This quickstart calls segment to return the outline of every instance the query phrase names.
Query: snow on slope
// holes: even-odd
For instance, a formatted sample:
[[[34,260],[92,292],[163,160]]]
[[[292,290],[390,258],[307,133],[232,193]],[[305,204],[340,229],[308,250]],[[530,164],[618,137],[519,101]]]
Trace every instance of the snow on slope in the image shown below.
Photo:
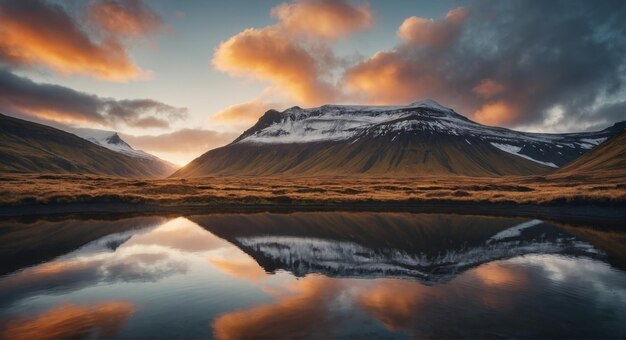
[[[542,223],[543,221],[535,219],[517,225],[502,231],[491,237],[487,242],[503,240],[508,238],[519,237],[524,229],[526,229]]]
[[[116,152],[124,154],[132,157],[139,158],[153,159],[154,160],[158,159],[157,157],[141,150],[134,150],[131,146],[121,139],[117,133],[113,131],[111,131],[83,128],[77,128],[75,129],[71,129],[69,132],[76,134],[76,135],[93,143],[104,147]]]
[[[555,134],[520,132],[504,128],[485,126],[472,121],[432,100],[423,100],[404,106],[372,106],[326,105],[317,108],[305,109],[295,107],[288,109],[281,113],[273,112],[280,116],[269,124],[260,124],[255,130],[255,126],[239,138],[236,143],[282,144],[333,141],[350,141],[354,143],[357,138],[389,136],[394,139],[400,134],[420,132],[436,135],[463,136],[468,145],[472,145],[472,141],[481,140],[501,150],[532,161],[552,167],[557,167],[563,165],[604,141],[610,136],[609,129],[598,132]]]
[[[521,151],[522,147],[512,145],[495,143],[490,143],[490,144],[499,149],[508,153],[510,153],[541,164],[552,167],[557,168],[559,167],[553,163],[549,162],[545,162],[534,159],[526,155],[520,154],[519,152]]]
[[[605,255],[600,251],[573,236],[545,225],[539,220],[531,220],[501,231],[487,240],[482,245],[446,250],[435,255],[418,252],[409,252],[395,248],[375,249],[353,242],[291,236],[257,236],[236,238],[236,243],[267,259],[276,263],[280,269],[288,270],[297,276],[304,276],[310,273],[321,273],[325,275],[337,277],[384,277],[417,278],[427,284],[447,282],[465,269],[496,260],[532,254],[575,254],[593,257]],[[533,227],[534,233],[541,236],[533,236]]]
[[[326,105],[318,108],[308,109],[302,109],[298,107],[291,108],[285,111],[283,120],[239,141],[241,142],[270,143],[298,143],[331,140],[345,140],[356,136],[364,129],[370,128],[379,124],[403,118],[412,113],[406,109],[429,108],[435,108],[444,112],[454,112],[431,101],[415,102],[407,106],[359,106],[337,105]]]

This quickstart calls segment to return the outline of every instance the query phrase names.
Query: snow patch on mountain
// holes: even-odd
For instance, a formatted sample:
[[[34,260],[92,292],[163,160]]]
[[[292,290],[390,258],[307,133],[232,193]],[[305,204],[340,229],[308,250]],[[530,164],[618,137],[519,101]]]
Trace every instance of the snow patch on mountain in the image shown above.
[[[93,129],[83,128],[78,128],[70,130],[70,132],[93,143],[104,147],[113,151],[137,158],[141,158],[157,160],[158,158],[155,156],[143,151],[134,149],[128,144],[120,138],[117,132],[111,131]]]
[[[520,224],[502,231],[491,237],[488,242],[491,242],[497,240],[501,240],[509,238],[518,237],[520,236],[523,230],[534,226],[544,222],[540,220],[535,219]]]
[[[604,137],[602,138],[597,138],[593,139],[585,138],[581,139],[581,141],[585,142],[594,146],[596,146],[604,142],[608,138]]]
[[[532,161],[538,163],[548,166],[556,168],[558,168],[559,167],[555,164],[550,162],[545,162],[534,159],[526,155],[519,153],[521,151],[522,147],[512,145],[496,143],[491,142],[490,144],[499,149],[506,152]]]
[[[293,107],[281,112],[270,110],[262,117],[257,124],[242,134],[234,143],[239,144],[294,144],[332,142],[362,143],[378,138],[389,138],[388,142],[425,137],[446,138],[453,143],[462,143],[467,148],[494,147],[522,158],[550,167],[556,168],[570,162],[616,133],[624,123],[619,123],[602,131],[558,134],[522,132],[500,127],[486,126],[475,122],[432,100],[423,100],[404,106],[327,105],[307,109]]]
[[[412,129],[413,122],[399,121],[386,127],[382,124],[406,118],[418,111],[428,111],[433,115],[443,119],[449,116],[447,121],[422,121],[423,128],[435,131],[445,129],[453,129],[464,120],[453,111],[431,100],[425,100],[405,106],[369,106],[347,105],[326,105],[318,108],[306,109],[295,107],[283,111],[283,119],[239,141],[241,143],[300,143],[324,141],[348,140],[374,127],[381,134],[387,131],[403,131]]]
[[[479,246],[450,250],[438,254],[410,253],[396,248],[375,249],[353,242],[291,236],[267,236],[239,237],[235,239],[240,245],[251,250],[253,254],[258,254],[277,263],[279,268],[287,270],[298,276],[303,276],[313,272],[335,277],[381,277],[418,278],[428,284],[448,281],[465,269],[496,260],[537,253],[546,254],[569,253],[583,254],[591,257],[603,254],[592,246],[570,235],[562,233],[548,238],[542,236],[538,239],[525,239],[522,234],[527,230],[542,223],[538,220],[531,220],[498,233]]]

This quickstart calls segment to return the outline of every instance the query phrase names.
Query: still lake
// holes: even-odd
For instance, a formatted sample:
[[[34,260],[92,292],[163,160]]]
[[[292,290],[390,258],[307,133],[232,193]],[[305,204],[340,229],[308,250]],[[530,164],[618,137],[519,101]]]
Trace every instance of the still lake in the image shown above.
[[[16,221],[0,221],[0,337],[9,339],[62,338],[210,338],[225,339],[264,338],[333,338],[510,337],[626,338],[626,233],[614,230],[558,225],[533,219],[439,214],[329,212],[279,214],[222,214],[170,217],[150,216],[146,217]]]

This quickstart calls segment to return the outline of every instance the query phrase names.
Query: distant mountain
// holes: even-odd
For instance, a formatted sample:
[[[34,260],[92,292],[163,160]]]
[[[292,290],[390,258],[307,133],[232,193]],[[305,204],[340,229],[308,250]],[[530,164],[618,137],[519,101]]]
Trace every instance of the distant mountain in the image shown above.
[[[141,150],[135,150],[119,136],[118,132],[84,128],[76,128],[67,131],[74,134],[91,142],[104,147],[108,149],[131,157],[145,159],[154,161],[156,163],[160,163],[162,167],[166,168],[170,175],[172,173],[179,167],[176,165],[161,159],[153,155]]]
[[[153,156],[149,157],[137,157],[118,151],[114,151],[95,142],[88,141],[73,134],[47,126],[7,116],[0,114],[0,172],[57,173],[79,173],[107,175],[129,177],[164,177],[172,173],[175,168]],[[130,147],[115,135],[109,137],[111,145],[120,145],[120,148]]]
[[[624,126],[621,133],[609,139],[605,142],[559,170],[556,174],[578,174],[594,172],[599,172],[603,174],[607,174],[612,173],[626,177],[626,126]]]
[[[501,175],[525,175],[546,173],[570,162],[621,130],[617,125],[598,132],[555,134],[525,133],[504,128],[481,125],[431,100],[426,100],[403,106],[353,106],[327,105],[310,109],[294,107],[281,112],[270,110],[261,117],[258,122],[229,145],[209,151],[175,173],[174,177],[220,176],[327,175],[403,176],[446,175],[494,176]]]

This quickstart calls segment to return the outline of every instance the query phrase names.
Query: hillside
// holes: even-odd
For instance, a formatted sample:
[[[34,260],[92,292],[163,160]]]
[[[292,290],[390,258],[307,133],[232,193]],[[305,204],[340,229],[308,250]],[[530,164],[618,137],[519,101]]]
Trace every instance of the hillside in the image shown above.
[[[209,151],[175,173],[173,177],[230,176],[380,176],[405,177],[441,175],[487,176],[544,174],[570,162],[617,132],[616,126],[597,132],[560,134],[527,133],[501,128],[481,125],[431,100],[427,100],[404,106],[351,106],[329,105],[311,109],[291,108],[282,112],[271,110],[265,113],[256,124],[229,145]]]
[[[557,174],[578,174],[594,172],[598,172],[618,174],[622,176],[626,177],[626,130],[623,130],[620,134],[616,135],[584,155],[567,165],[557,171]]]
[[[0,114],[0,172],[35,173],[57,173],[92,174],[131,177],[164,177],[172,173],[173,168],[162,162],[158,162],[152,159],[134,157],[113,151],[72,134],[51,127],[6,116]]]
[[[173,173],[179,166],[161,159],[151,154],[141,150],[136,150],[133,148],[121,138],[117,132],[85,128],[76,128],[67,131],[91,142],[104,147],[110,150],[132,157],[154,162],[156,167],[162,167],[168,175]]]
[[[312,273],[321,273],[330,277],[354,277],[363,278],[396,277],[417,280],[425,284],[434,284],[448,282],[464,271],[491,261],[536,253],[574,254],[594,258],[602,257],[590,245],[552,225],[536,220],[474,216],[427,214],[385,213],[351,212],[329,215],[324,213],[262,214],[233,216],[224,215],[192,216],[191,220],[223,239],[227,240],[247,253],[267,272],[287,271],[301,278]]]

